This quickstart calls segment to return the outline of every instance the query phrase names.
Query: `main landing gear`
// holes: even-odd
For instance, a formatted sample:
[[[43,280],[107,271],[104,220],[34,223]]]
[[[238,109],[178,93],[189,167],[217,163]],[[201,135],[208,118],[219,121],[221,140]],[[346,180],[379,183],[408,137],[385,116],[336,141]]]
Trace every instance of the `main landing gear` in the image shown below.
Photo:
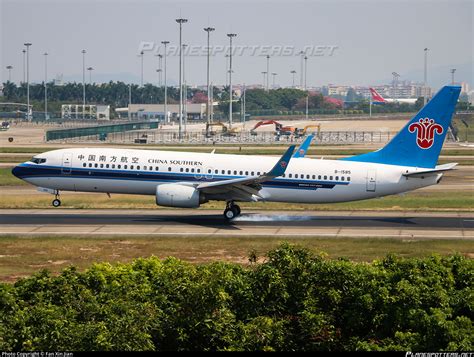
[[[59,198],[59,191],[56,191],[55,195],[55,199],[52,202],[53,207],[59,207],[61,204],[61,202]]]
[[[228,201],[225,209],[224,214],[225,219],[229,221],[237,217],[241,214],[241,210],[239,206],[234,203],[234,201]]]

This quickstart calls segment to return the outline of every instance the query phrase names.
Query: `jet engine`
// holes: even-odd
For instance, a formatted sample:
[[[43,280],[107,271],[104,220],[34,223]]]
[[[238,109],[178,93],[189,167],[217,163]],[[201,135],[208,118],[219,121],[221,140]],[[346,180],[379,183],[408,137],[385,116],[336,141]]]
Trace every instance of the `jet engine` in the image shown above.
[[[156,204],[160,206],[174,207],[181,208],[196,208],[200,206],[200,204],[205,202],[203,195],[199,191],[193,187],[179,184],[162,184],[157,186],[156,193]]]

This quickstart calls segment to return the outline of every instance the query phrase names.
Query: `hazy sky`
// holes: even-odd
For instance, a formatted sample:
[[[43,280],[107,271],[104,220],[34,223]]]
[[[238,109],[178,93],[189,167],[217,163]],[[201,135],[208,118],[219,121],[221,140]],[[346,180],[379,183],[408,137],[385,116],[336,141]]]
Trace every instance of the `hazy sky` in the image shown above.
[[[391,80],[393,70],[401,75],[400,80],[423,80],[423,48],[429,47],[429,84],[436,87],[450,81],[449,68],[457,68],[456,79],[469,82],[473,86],[473,1],[452,0],[448,1],[289,1],[233,0],[181,2],[177,1],[149,0],[121,1],[101,0],[0,0],[2,81],[8,78],[7,65],[13,65],[12,80],[18,82],[23,78],[22,48],[25,42],[33,43],[30,49],[30,81],[42,81],[44,77],[44,52],[48,52],[48,78],[63,74],[65,80],[82,80],[82,49],[86,50],[86,67],[93,66],[93,80],[101,82],[112,80],[140,83],[140,69],[139,46],[142,41],[157,42],[168,40],[175,46],[179,40],[179,28],[175,18],[183,17],[189,20],[183,27],[183,42],[191,46],[205,46],[207,38],[203,27],[212,26],[216,29],[211,36],[211,45],[229,45],[228,32],[237,33],[232,44],[241,46],[292,46],[296,55],[272,56],[270,60],[270,72],[276,72],[276,84],[290,85],[292,81],[291,69],[297,70],[296,81],[299,82],[300,60],[296,53],[305,46],[337,46],[330,57],[328,51],[320,51],[324,56],[308,56],[308,85],[320,85],[329,83],[366,85]],[[266,70],[266,58],[247,52],[233,57],[233,83],[257,84],[263,81],[261,72]],[[186,76],[189,84],[206,84],[206,55],[186,57]],[[211,58],[211,76],[214,83],[223,84],[225,80],[226,60],[222,52]],[[148,51],[144,54],[144,81],[157,83],[158,58]],[[168,56],[168,84],[176,83],[178,79],[178,56]]]

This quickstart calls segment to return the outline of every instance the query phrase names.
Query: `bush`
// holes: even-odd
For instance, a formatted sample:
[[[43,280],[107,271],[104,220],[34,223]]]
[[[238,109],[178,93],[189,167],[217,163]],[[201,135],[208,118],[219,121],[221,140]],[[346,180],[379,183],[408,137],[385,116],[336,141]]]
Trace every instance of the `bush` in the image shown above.
[[[437,256],[420,259],[403,259],[390,255],[371,264],[327,259],[299,247],[285,244],[268,253],[266,262],[247,267],[219,262],[202,265],[194,265],[172,258],[161,260],[155,257],[113,266],[107,263],[97,264],[82,273],[71,267],[55,277],[44,271],[14,284],[0,284],[0,350],[288,350],[314,351],[329,350],[472,350],[474,337],[472,322],[474,266],[473,261],[457,255],[442,258]]]

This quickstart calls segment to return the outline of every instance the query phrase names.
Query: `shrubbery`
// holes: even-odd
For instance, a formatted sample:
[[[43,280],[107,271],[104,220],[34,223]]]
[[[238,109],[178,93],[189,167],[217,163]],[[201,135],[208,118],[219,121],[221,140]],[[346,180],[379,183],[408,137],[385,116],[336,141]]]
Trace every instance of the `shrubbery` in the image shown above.
[[[82,273],[73,268],[66,269],[57,277],[44,271],[14,284],[0,284],[0,350],[412,350],[472,350],[474,338],[472,322],[474,299],[473,293],[474,261],[456,255],[443,258],[436,256],[420,259],[403,259],[390,256],[370,264],[328,259],[314,255],[305,249],[285,244],[269,253],[264,263],[253,263],[248,267],[220,262],[202,265],[194,265],[172,258],[161,260],[157,258],[139,259],[132,263],[113,266],[107,263],[99,264]]]

